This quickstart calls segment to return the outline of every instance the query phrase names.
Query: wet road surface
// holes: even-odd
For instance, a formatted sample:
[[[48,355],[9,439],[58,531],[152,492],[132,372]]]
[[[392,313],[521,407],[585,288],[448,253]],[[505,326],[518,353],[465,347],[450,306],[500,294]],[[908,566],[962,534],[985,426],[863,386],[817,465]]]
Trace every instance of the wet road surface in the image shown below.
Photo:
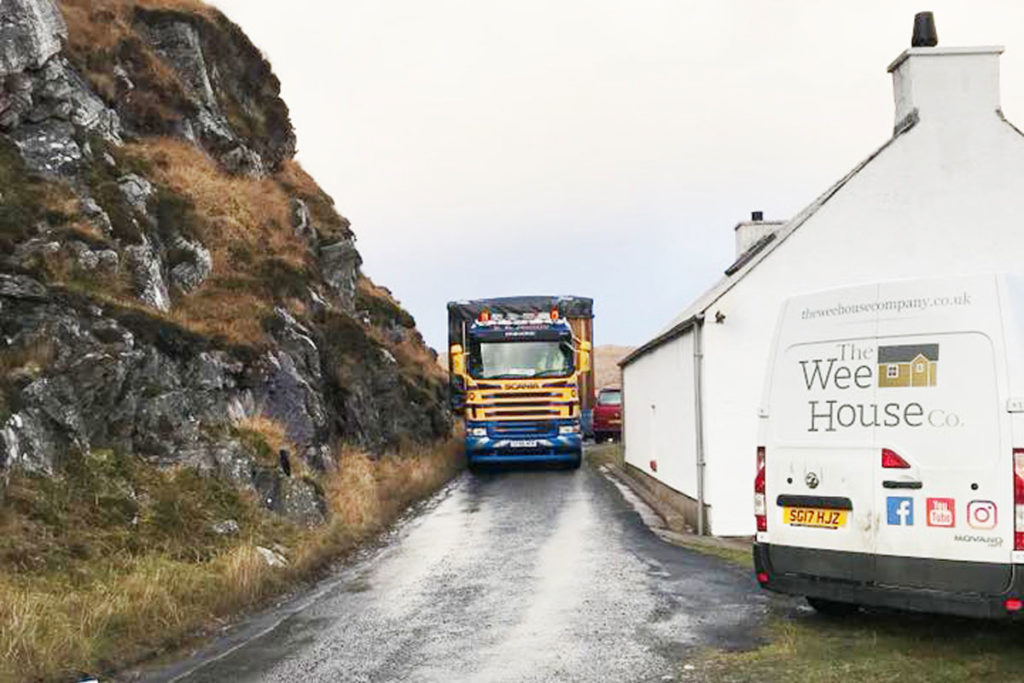
[[[659,681],[679,672],[688,656],[703,646],[730,649],[753,645],[769,603],[747,570],[665,543],[652,533],[616,487],[589,465],[577,471],[518,471],[463,475],[397,529],[385,544],[352,563],[337,576],[285,608],[255,618],[195,657],[146,680],[197,683],[232,681],[373,681],[447,682],[452,681]]]

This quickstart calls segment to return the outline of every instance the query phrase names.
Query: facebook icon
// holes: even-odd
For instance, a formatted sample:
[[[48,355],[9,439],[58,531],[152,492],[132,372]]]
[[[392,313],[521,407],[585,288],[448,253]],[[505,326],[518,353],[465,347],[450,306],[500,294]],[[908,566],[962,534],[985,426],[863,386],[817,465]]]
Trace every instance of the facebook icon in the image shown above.
[[[889,525],[904,526],[913,526],[914,522],[914,510],[913,499],[909,497],[887,497],[887,521]]]

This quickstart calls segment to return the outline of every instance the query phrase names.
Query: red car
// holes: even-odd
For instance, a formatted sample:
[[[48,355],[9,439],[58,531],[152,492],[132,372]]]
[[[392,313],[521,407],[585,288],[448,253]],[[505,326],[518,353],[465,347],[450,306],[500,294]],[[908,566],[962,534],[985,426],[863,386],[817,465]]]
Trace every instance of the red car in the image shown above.
[[[595,442],[599,443],[607,438],[617,441],[621,438],[622,418],[622,397],[621,390],[617,388],[606,388],[600,390],[593,413],[593,429]]]

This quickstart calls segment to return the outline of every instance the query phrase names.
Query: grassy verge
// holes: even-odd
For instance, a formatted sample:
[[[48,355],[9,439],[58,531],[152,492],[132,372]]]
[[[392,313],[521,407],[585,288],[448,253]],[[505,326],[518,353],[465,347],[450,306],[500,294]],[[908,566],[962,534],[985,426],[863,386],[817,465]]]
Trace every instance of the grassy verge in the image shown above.
[[[599,466],[605,464],[615,465],[621,468],[624,464],[624,448],[621,442],[605,442],[600,444],[592,444],[587,446],[586,451],[586,457],[592,463]]]
[[[73,461],[56,477],[12,476],[0,507],[0,681],[67,681],[79,671],[106,672],[181,644],[190,634],[252,606],[298,582],[320,576],[333,561],[385,528],[411,503],[434,492],[460,468],[455,441],[436,447],[422,447],[375,459],[352,449],[341,451],[337,470],[319,478],[330,509],[330,522],[313,530],[294,525],[264,511],[249,494],[189,470],[158,470],[129,457],[106,452]],[[270,567],[259,548],[271,548],[288,558],[286,567]],[[238,533],[221,535],[211,527],[229,518],[238,522]]]
[[[828,618],[808,610],[773,618],[765,630],[766,645],[747,652],[706,651],[681,672],[681,679],[688,681],[742,683],[847,683],[853,679],[859,683],[894,682],[1024,681],[1024,625],[877,610],[870,610],[843,618]],[[681,545],[722,558],[744,567],[753,566],[750,552],[712,544],[681,541]]]
[[[1024,653],[1024,630],[1021,626],[926,615],[915,615],[892,612],[868,612],[843,619],[832,619],[809,613],[774,621],[767,631],[769,644],[753,651],[738,653],[709,652],[684,673],[684,680],[702,681],[815,683],[915,681],[942,682],[983,680],[990,681],[1024,681],[1021,664]]]
[[[677,535],[673,535],[672,541],[679,545],[698,552],[716,557],[746,568],[753,569],[753,559],[751,551],[748,547],[739,548],[729,544],[723,543],[713,537],[705,537]]]

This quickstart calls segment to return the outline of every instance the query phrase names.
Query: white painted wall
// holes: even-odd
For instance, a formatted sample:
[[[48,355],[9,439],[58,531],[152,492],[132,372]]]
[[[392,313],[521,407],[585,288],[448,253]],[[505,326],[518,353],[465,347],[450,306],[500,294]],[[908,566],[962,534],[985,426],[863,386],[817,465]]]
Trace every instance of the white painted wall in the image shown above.
[[[815,290],[882,280],[999,271],[1024,271],[1024,138],[998,116],[990,90],[997,85],[997,52],[959,56],[943,54],[911,54],[896,69],[897,102],[914,101],[919,108],[920,123],[887,148],[708,310],[704,328],[705,366],[704,435],[707,461],[706,500],[712,506],[711,531],[718,535],[753,534],[751,497],[759,406],[769,347],[780,305],[786,297]],[[631,425],[630,392],[645,393],[650,377],[660,377],[661,348],[627,367],[627,460],[637,465],[631,434],[641,427]],[[673,451],[659,437],[657,455],[665,483],[692,496],[696,485],[683,489],[669,481],[667,472],[695,471],[692,441]],[[653,430],[680,430],[678,423],[692,420],[692,405],[687,413],[659,412]],[[676,384],[675,391],[692,396],[692,370],[688,384]],[[682,466],[662,464],[672,456],[686,458]],[[985,106],[975,107],[961,98],[981,98]],[[923,83],[909,83],[914,73],[925,73]],[[718,310],[727,316],[723,324],[714,323]],[[943,63],[955,79],[942,78]],[[914,88],[909,95],[898,88]]]
[[[688,333],[660,347],[627,366],[628,375],[624,379],[626,461],[675,489],[696,499],[695,436],[693,334]],[[649,467],[651,458],[657,459],[659,469],[656,473]]]

